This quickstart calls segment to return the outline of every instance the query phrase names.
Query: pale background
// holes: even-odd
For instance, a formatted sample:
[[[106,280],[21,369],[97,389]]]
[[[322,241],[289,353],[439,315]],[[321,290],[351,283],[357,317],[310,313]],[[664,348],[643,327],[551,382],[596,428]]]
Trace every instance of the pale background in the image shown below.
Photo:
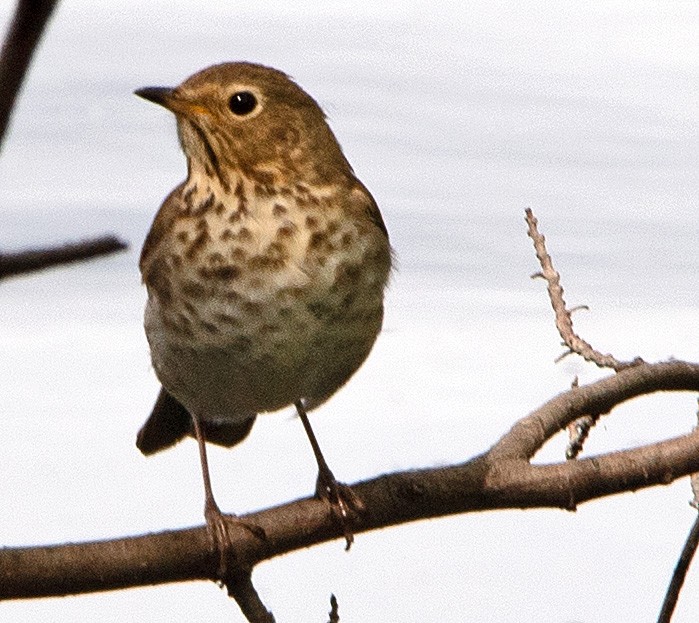
[[[528,279],[537,268],[522,219],[525,206],[535,209],[572,303],[592,306],[574,317],[579,331],[602,350],[624,357],[699,359],[698,286],[698,163],[699,4],[690,1],[397,3],[247,2],[234,3],[113,1],[98,8],[86,0],[63,0],[50,24],[22,95],[0,161],[0,248],[6,250],[112,232],[132,242],[129,254],[0,283],[0,545],[9,546],[117,537],[202,523],[203,493],[193,441],[146,460],[133,444],[157,391],[141,326],[144,297],[136,267],[139,247],[160,201],[186,172],[169,114],[131,95],[135,87],[174,84],[215,61],[246,59],[286,70],[323,105],[351,163],[381,205],[400,263],[388,295],[385,329],[366,365],[336,397],[311,417],[336,476],[350,483],[392,470],[457,463],[485,450],[518,418],[569,385],[575,373],[586,383],[600,373],[572,358],[555,366],[560,349],[543,283]],[[557,510],[492,512],[424,522],[359,536],[349,555],[338,540],[258,566],[253,580],[279,622],[326,622],[331,591],[339,597],[341,621],[594,623],[655,620],[674,564],[694,516],[686,479],[673,485],[588,503],[573,514]],[[214,488],[223,509],[244,513],[310,494],[316,477],[313,458],[299,422],[288,411],[260,418],[247,442],[232,451],[211,450]],[[242,621],[236,606],[212,583],[194,583],[79,597],[0,604],[0,621]],[[594,454],[687,432],[696,423],[694,395],[637,400],[598,425],[585,449]],[[699,568],[691,571],[674,621],[694,622],[699,604]],[[562,459],[564,439],[542,452],[542,460]],[[0,5],[0,26],[7,27],[12,1]]]

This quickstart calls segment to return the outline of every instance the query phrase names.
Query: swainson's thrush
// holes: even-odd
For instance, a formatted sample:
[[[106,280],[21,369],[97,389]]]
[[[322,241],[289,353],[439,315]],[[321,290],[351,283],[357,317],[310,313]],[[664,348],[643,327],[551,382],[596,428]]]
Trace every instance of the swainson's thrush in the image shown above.
[[[318,491],[328,499],[344,524],[348,547],[352,537],[349,515],[356,501],[346,488],[338,485],[323,458],[305,414],[325,402],[352,376],[369,354],[382,325],[384,291],[392,264],[386,228],[374,199],[353,172],[317,103],[284,73],[261,65],[239,62],[213,66],[199,72],[175,88],[147,87],[135,93],[174,112],[188,167],[187,179],[170,193],[157,213],[142,250],[140,269],[148,294],[145,324],[153,365],[162,388],[152,413],[138,435],[137,445],[145,455],[167,448],[188,434],[197,438],[205,486],[207,525],[223,562],[228,542],[225,523],[212,493],[206,458],[206,441],[232,447],[248,435],[257,414],[294,405],[310,439],[319,466]]]

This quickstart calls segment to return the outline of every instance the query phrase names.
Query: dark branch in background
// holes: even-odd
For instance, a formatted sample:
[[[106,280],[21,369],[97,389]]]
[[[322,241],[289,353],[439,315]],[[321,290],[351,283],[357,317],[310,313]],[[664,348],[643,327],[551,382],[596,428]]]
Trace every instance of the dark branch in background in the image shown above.
[[[0,150],[7,129],[17,96],[20,90],[34,52],[46,25],[57,3],[57,0],[19,0],[16,9],[12,22],[5,39],[0,55]]]
[[[690,565],[699,544],[699,515],[697,515],[688,536],[674,571],[663,602],[657,623],[669,623],[675,610],[681,589],[683,585]],[[699,512],[699,472],[694,472],[690,478],[691,487],[693,494],[693,499],[689,504]],[[696,415],[699,419],[699,410]]]
[[[50,17],[57,4],[57,0],[19,0],[10,26],[0,52],[0,149],[7,131],[14,106],[35,51]],[[0,279],[75,261],[108,254],[125,249],[127,244],[112,236],[104,236],[95,239],[66,244],[56,247],[12,253],[0,253]]]
[[[40,270],[54,266],[113,253],[127,248],[127,244],[113,236],[103,236],[95,239],[72,243],[68,243],[61,246],[42,249],[25,251],[7,254],[0,253],[0,279],[25,273]]]
[[[686,541],[682,552],[676,566],[669,586],[658,618],[656,623],[670,623],[677,601],[689,567],[699,543],[699,514],[694,522]]]

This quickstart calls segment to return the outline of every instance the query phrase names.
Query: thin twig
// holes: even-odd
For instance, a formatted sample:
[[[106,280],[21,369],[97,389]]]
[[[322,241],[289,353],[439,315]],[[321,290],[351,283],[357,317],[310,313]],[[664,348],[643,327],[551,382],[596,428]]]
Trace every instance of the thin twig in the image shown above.
[[[0,279],[18,275],[76,261],[82,260],[113,253],[127,248],[127,244],[113,236],[103,236],[96,238],[75,243],[67,243],[60,246],[5,254],[0,253]]]
[[[676,566],[669,586],[657,621],[659,623],[668,623],[670,622],[683,584],[689,567],[699,544],[699,514],[698,514],[689,533],[682,552]]]
[[[550,299],[555,315],[555,323],[564,344],[569,350],[561,356],[558,360],[571,353],[575,353],[602,368],[610,368],[617,371],[626,367],[640,363],[640,359],[624,362],[618,360],[610,354],[604,354],[594,349],[591,345],[576,334],[573,328],[571,313],[566,307],[563,288],[560,283],[560,275],[554,268],[551,258],[546,250],[545,238],[538,230],[538,222],[531,209],[526,209],[525,213],[528,226],[528,234],[533,242],[537,258],[543,270],[532,277],[543,277],[547,282],[547,287]]]
[[[339,623],[340,620],[339,615],[338,602],[334,594],[331,594],[330,600],[331,606],[331,610],[329,613],[329,623]]]
[[[683,549],[674,571],[664,599],[660,614],[659,613],[658,623],[669,623],[673,614],[690,565],[699,543],[699,514],[698,514],[685,542]],[[690,475],[690,483],[693,495],[690,505],[694,508],[699,511],[699,471]],[[699,420],[699,409],[696,416]]]
[[[47,23],[57,3],[57,0],[19,0],[16,9],[11,25],[6,35],[0,55],[0,149],[7,129],[14,105],[35,50]]]

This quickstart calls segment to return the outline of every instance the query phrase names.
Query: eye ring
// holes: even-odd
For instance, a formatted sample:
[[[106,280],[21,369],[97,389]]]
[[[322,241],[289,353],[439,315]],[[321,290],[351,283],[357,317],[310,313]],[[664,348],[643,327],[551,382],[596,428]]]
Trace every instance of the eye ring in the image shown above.
[[[257,107],[258,101],[254,94],[249,91],[237,91],[229,99],[228,106],[232,113],[238,116],[245,116],[249,114]]]

